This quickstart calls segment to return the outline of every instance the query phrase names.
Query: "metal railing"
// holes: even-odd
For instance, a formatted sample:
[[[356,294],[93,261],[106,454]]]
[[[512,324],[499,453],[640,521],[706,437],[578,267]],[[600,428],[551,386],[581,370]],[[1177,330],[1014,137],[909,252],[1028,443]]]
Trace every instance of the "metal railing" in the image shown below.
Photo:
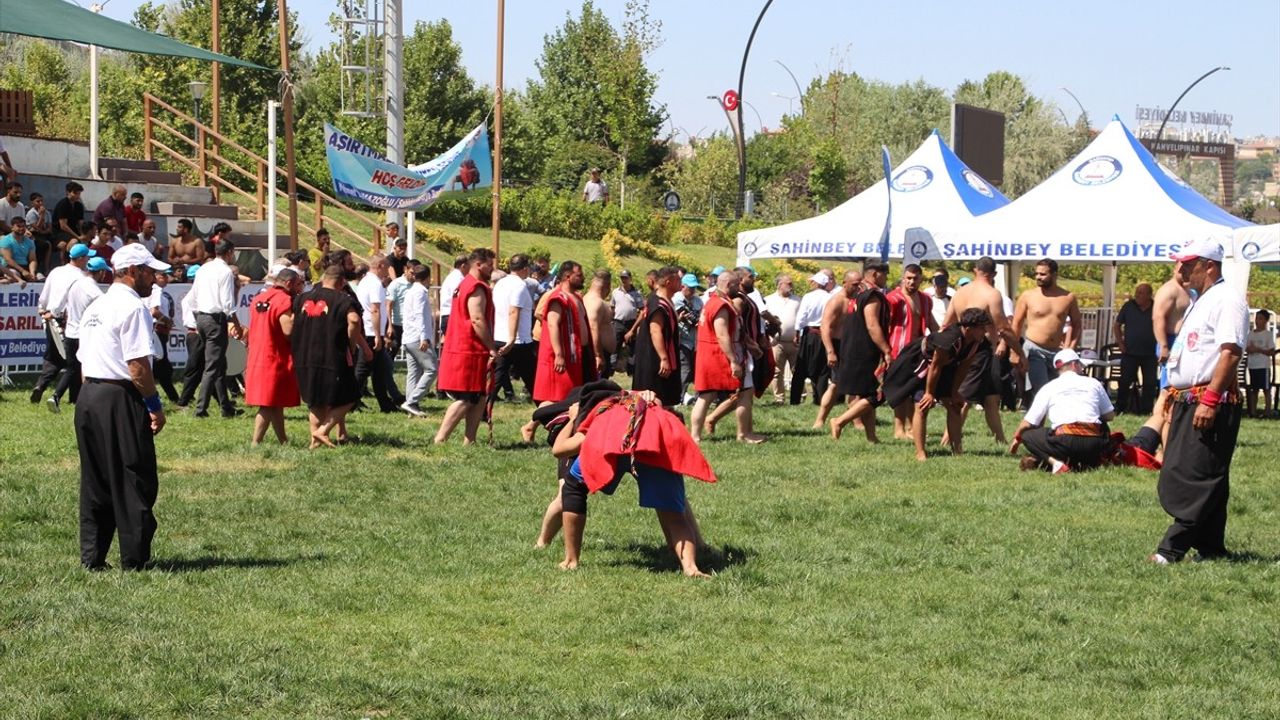
[[[267,191],[287,200],[287,193],[279,188],[268,188],[268,163],[264,158],[149,93],[144,93],[144,158],[152,161],[156,153],[193,173],[200,187],[211,187],[218,198],[224,190],[245,199],[255,210],[255,220],[267,220]],[[308,224],[298,217],[298,227],[314,233],[322,227],[329,228],[334,245],[360,253],[382,247],[382,228],[378,223],[305,181],[297,180],[297,187],[311,195],[313,223]],[[353,229],[331,215],[333,210],[343,211],[355,219]],[[289,218],[286,205],[284,210],[278,209],[272,221]],[[291,247],[298,248],[300,238],[290,238]],[[228,157],[228,148],[240,157],[235,159]],[[284,171],[277,167],[277,176],[284,177]],[[184,124],[192,129],[190,134],[183,128]],[[253,187],[252,193],[244,187]],[[162,119],[158,113],[167,114]]]

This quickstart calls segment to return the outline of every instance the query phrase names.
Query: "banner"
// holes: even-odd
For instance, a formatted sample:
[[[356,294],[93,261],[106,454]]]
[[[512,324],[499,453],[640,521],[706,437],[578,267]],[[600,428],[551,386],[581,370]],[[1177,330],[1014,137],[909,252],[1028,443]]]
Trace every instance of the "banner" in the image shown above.
[[[1086,241],[1037,241],[1033,239],[1021,242],[977,241],[939,241],[923,228],[911,228],[906,231],[904,262],[917,263],[932,261],[974,260],[988,255],[998,262],[1013,261],[1035,261],[1045,258],[1053,258],[1060,262],[1099,263],[1131,262],[1168,263],[1170,254],[1182,247],[1179,243],[1136,240],[1122,243]]]
[[[44,283],[30,283],[24,290],[15,285],[0,285],[0,366],[8,367],[41,366],[47,343],[43,321],[37,310],[38,302]],[[174,301],[177,325],[167,341],[170,361],[176,366],[186,365],[185,329],[181,327],[181,301],[193,285],[172,283],[163,289]],[[262,283],[250,283],[239,291],[237,314],[242,325],[247,328],[253,299],[266,286]],[[154,286],[153,292],[162,290]],[[105,292],[108,286],[101,286]]]
[[[387,210],[422,210],[434,202],[442,193],[453,190],[467,191],[492,185],[492,170],[489,143],[485,124],[481,123],[451,149],[433,160],[407,168],[388,162],[383,154],[325,123],[326,153],[336,197]]]

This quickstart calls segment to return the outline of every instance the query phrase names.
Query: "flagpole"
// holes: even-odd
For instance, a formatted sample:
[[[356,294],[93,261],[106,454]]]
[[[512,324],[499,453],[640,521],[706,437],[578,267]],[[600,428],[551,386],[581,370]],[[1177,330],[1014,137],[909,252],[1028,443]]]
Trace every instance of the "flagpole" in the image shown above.
[[[497,41],[495,95],[495,103],[492,194],[492,224],[493,252],[498,255],[500,242],[500,200],[502,157],[503,79],[504,18],[505,14],[504,0],[497,0]]]
[[[299,248],[297,190],[295,165],[293,89],[290,75],[288,37],[288,14],[286,0],[278,0],[281,65],[281,71],[283,75],[283,107],[285,138],[287,196],[289,205],[290,250],[295,250]],[[317,216],[317,229],[323,225],[323,219]],[[276,222],[273,216],[269,221]]]

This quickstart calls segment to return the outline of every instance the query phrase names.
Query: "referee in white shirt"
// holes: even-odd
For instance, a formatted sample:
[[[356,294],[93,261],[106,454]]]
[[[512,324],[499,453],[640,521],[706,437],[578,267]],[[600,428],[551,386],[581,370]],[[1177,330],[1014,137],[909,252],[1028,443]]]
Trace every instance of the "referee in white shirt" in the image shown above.
[[[105,559],[118,528],[122,569],[131,570],[146,569],[151,558],[151,542],[157,526],[152,510],[159,489],[153,436],[163,428],[166,419],[151,371],[151,359],[156,350],[151,316],[142,297],[151,293],[155,270],[166,270],[170,266],[155,259],[141,244],[131,244],[113,253],[115,280],[105,295],[91,304],[81,321],[79,356],[85,382],[77,403],[74,423],[80,458],[80,527],[81,563],[90,570],[110,569]]]
[[[66,302],[68,290],[84,273],[88,262],[96,253],[83,244],[74,244],[68,252],[69,262],[50,271],[46,279],[38,300],[38,310],[44,320],[46,336],[46,349],[43,359],[42,371],[31,393],[31,403],[38,403],[45,389],[52,385],[60,372],[67,366],[67,360],[58,352],[53,337],[54,327],[65,329]]]
[[[802,297],[796,320],[796,339],[798,350],[790,391],[790,404],[799,405],[806,378],[813,381],[813,401],[815,405],[820,403],[831,377],[831,369],[827,361],[827,355],[821,337],[820,330],[823,311],[831,293],[826,289],[832,279],[824,272],[820,271],[808,279],[812,289]]]
[[[1224,283],[1221,273],[1223,250],[1220,243],[1207,239],[1191,242],[1172,258],[1180,262],[1179,280],[1195,297],[1185,315],[1167,361],[1170,409],[1169,429],[1157,491],[1162,507],[1174,519],[1150,561],[1161,565],[1180,561],[1192,547],[1203,560],[1227,556],[1225,544],[1230,465],[1234,453],[1241,417],[1241,399],[1237,370],[1248,337],[1248,307],[1242,294]]]
[[[82,370],[77,356],[79,345],[80,329],[84,315],[90,305],[104,294],[98,283],[106,284],[111,282],[110,266],[101,257],[92,257],[86,267],[88,271],[73,283],[66,293],[66,325],[64,329],[64,348],[66,353],[67,367],[48,402],[50,412],[59,413],[64,393],[73,405],[77,402],[82,383]]]
[[[1085,363],[1074,350],[1064,349],[1055,354],[1052,363],[1059,376],[1044,385],[1036,395],[1022,422],[1015,432],[1010,454],[1015,454],[1021,443],[1031,455],[1023,459],[1022,470],[1039,468],[1049,470],[1054,474],[1098,467],[1109,442],[1108,422],[1114,419],[1115,409],[1104,386],[1097,380],[1085,374]]]
[[[196,407],[195,417],[208,417],[209,393],[215,393],[224,417],[233,417],[242,413],[231,401],[225,388],[226,354],[228,343],[228,323],[232,327],[230,334],[239,339],[243,332],[236,314],[237,302],[236,279],[229,263],[234,259],[235,247],[231,241],[222,238],[214,248],[215,257],[202,265],[196,274],[191,291],[195,296],[194,305],[197,328],[203,341],[204,359],[204,371]]]

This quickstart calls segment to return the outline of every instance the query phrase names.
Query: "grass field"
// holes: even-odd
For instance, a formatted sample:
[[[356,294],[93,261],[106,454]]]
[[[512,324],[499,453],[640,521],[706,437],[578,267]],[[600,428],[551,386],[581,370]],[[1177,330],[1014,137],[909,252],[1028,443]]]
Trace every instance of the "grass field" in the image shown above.
[[[77,564],[77,459],[70,412],[52,416],[17,387],[0,397],[0,718],[304,717],[309,718],[919,718],[1276,718],[1280,709],[1280,496],[1274,464],[1277,424],[1246,419],[1235,461],[1228,540],[1239,560],[1159,568],[1144,563],[1166,526],[1149,472],[1123,468],[1062,477],[1019,473],[1014,462],[970,421],[969,455],[915,464],[908,444],[890,441],[872,450],[851,432],[838,445],[808,429],[811,408],[762,407],[757,423],[773,440],[757,448],[715,439],[705,449],[722,480],[717,486],[690,481],[690,497],[714,554],[701,559],[717,576],[700,582],[680,576],[651,513],[636,507],[634,484],[609,497],[593,497],[581,570],[558,571],[559,548],[531,549],[540,517],[553,489],[554,464],[545,447],[518,448],[518,421],[528,410],[499,404],[497,449],[430,446],[442,404],[432,401],[429,421],[364,413],[353,416],[351,429],[363,442],[334,451],[308,452],[302,446],[249,448],[249,420],[199,420],[177,411],[158,440],[161,484],[154,572],[87,574]],[[290,432],[305,433],[302,414],[293,412]]]

